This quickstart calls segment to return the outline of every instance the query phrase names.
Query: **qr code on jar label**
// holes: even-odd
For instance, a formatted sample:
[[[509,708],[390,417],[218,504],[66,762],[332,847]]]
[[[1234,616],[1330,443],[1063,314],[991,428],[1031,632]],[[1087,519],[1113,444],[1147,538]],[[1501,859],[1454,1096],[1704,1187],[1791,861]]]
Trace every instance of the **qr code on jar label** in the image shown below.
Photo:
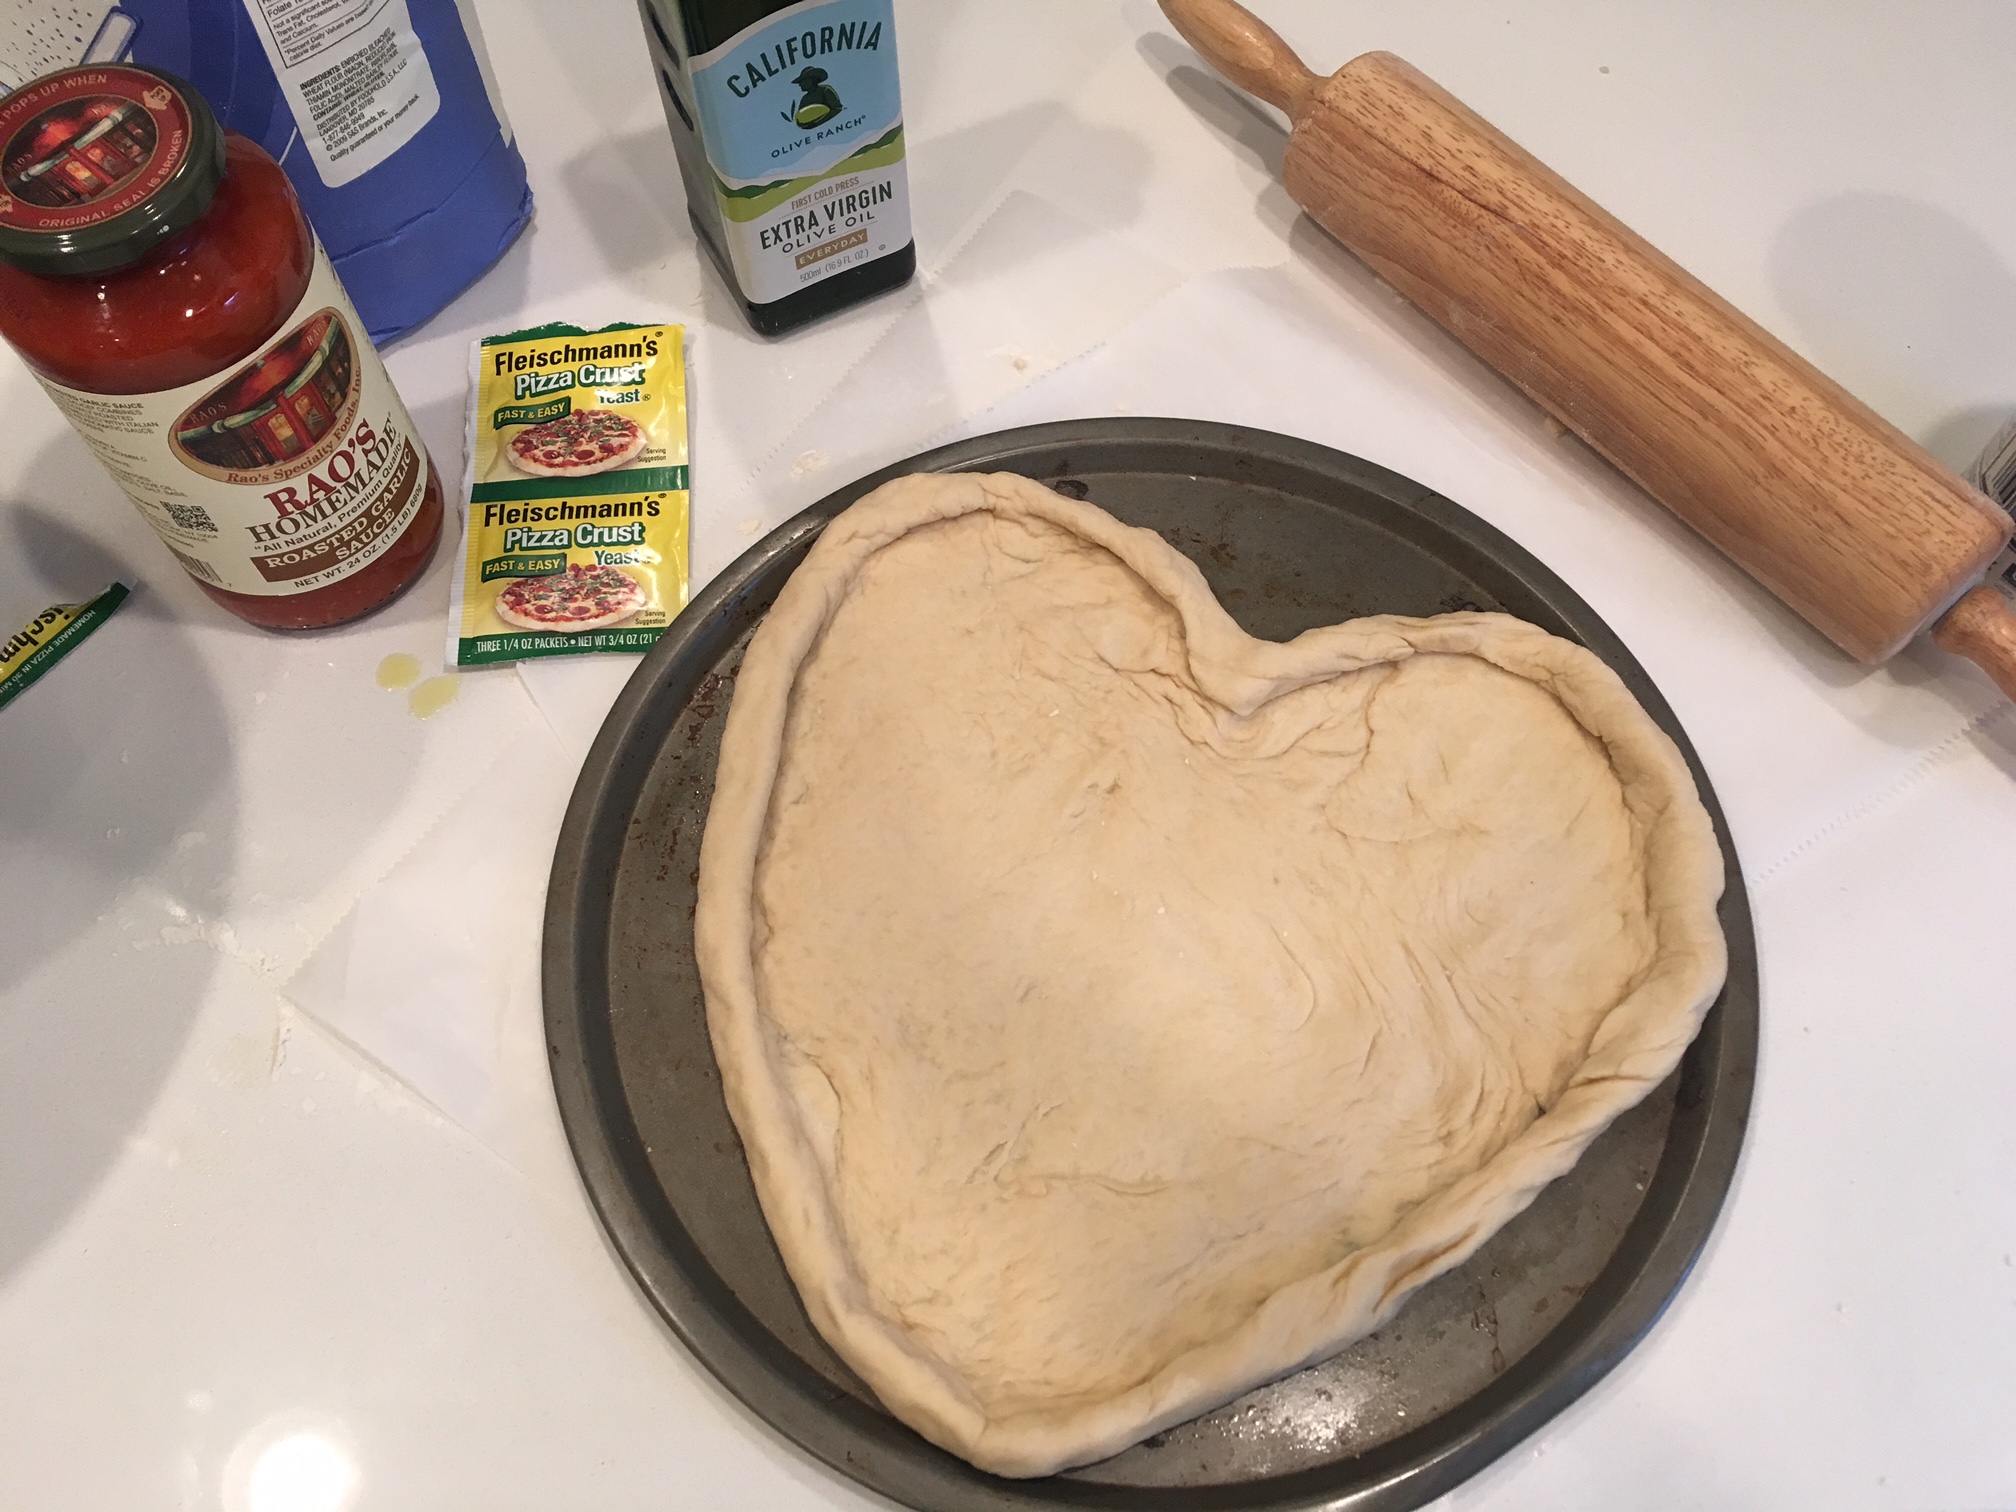
[[[163,501],[163,507],[177,528],[187,531],[216,535],[218,530],[211,516],[199,505]]]

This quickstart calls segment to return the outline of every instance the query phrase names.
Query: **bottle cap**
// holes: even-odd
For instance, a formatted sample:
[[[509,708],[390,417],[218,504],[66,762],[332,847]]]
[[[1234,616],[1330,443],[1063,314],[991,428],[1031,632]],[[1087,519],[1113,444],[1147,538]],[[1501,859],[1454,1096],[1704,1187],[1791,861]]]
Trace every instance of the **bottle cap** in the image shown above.
[[[186,81],[157,70],[122,64],[81,66],[44,75],[0,100],[0,260],[43,277],[111,272],[138,262],[157,245],[192,224],[207,210],[224,175],[224,135],[207,103]]]

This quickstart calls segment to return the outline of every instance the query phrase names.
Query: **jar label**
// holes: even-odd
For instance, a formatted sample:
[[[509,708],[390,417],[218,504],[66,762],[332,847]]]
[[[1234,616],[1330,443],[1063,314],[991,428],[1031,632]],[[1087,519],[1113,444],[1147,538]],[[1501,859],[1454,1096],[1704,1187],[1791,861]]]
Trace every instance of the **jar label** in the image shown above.
[[[42,379],[44,387],[185,569],[202,582],[245,595],[284,596],[319,589],[355,573],[388,550],[417,515],[425,495],[428,468],[424,446],[318,241],[307,293],[273,339],[227,371],[172,390],[136,395],[107,395],[76,390]]]
[[[691,62],[691,82],[722,214],[728,255],[747,299],[767,304],[841,271],[899,250],[911,240],[892,0],[804,0],[760,21]]]

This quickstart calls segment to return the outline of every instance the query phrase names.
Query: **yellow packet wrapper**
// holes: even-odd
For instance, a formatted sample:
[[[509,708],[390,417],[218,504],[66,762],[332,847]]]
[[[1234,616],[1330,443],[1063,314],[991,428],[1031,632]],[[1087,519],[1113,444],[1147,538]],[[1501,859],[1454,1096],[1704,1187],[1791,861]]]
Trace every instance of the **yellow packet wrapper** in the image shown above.
[[[480,340],[472,348],[465,512],[460,567],[451,590],[447,663],[465,668],[548,656],[647,650],[685,604],[688,590],[689,502],[684,329],[677,325],[614,325],[595,332],[556,324]]]

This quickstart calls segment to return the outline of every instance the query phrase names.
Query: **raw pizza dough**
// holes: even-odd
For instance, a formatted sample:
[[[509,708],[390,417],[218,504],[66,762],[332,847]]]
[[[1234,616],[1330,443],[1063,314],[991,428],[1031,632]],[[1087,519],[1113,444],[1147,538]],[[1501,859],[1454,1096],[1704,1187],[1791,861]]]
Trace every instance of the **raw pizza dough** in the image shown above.
[[[1675,1066],[1724,978],[1721,852],[1678,750],[1595,655],[1508,616],[1370,617],[1270,644],[1240,631],[1187,560],[1159,538],[1013,475],[904,477],[836,518],[780,594],[738,674],[703,850],[696,935],[712,1040],[766,1218],[816,1327],[898,1417],[987,1471],[1026,1477],[1099,1458],[1356,1341],[1419,1286],[1464,1260]]]

